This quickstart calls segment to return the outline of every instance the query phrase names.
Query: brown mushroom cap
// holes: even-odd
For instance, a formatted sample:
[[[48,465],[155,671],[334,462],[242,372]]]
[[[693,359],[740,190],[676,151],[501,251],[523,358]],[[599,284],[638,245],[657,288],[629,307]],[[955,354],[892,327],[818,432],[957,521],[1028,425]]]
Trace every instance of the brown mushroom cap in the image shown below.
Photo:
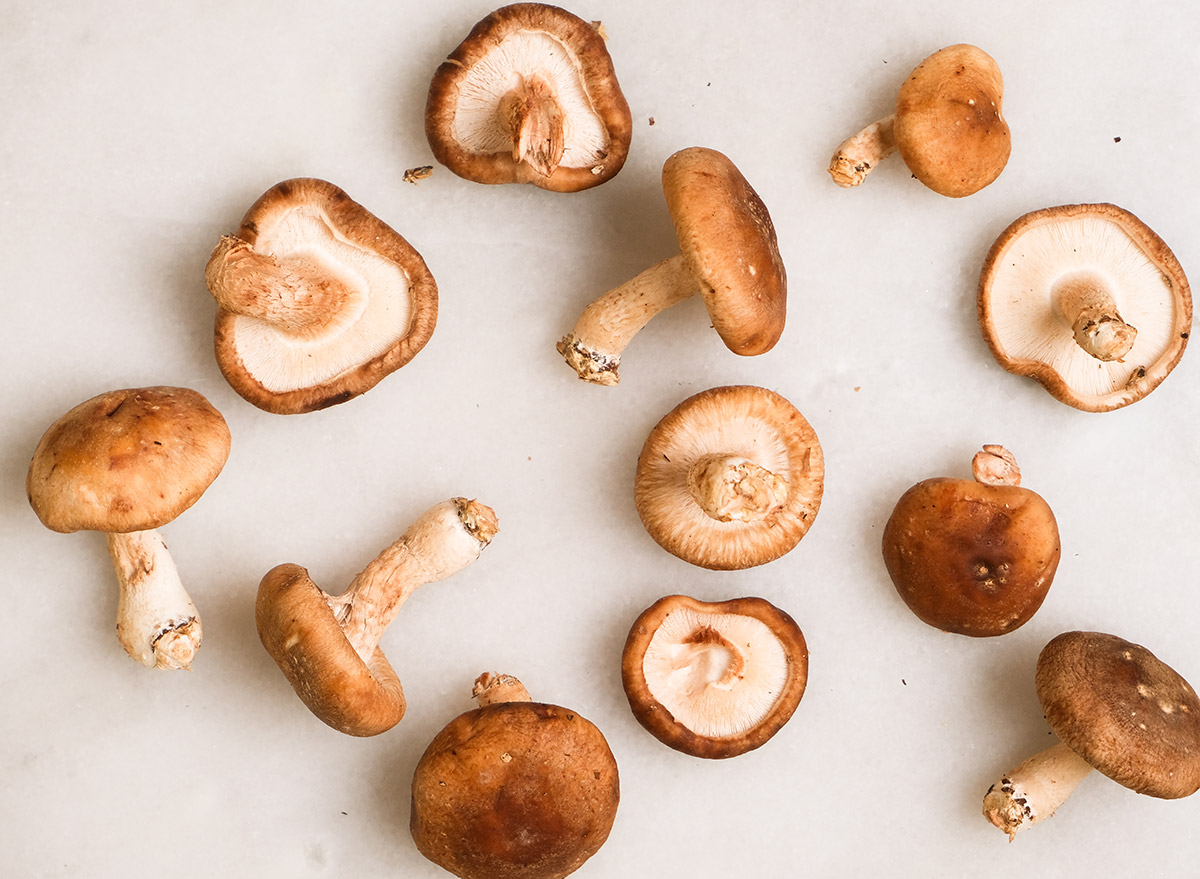
[[[763,354],[772,349],[783,332],[786,316],[786,273],[777,245],[776,233],[767,208],[737,167],[723,153],[695,146],[678,152],[668,158],[662,170],[663,188],[684,259],[697,279],[714,327],[731,352],[747,356]]]
[[[819,511],[824,481],[824,459],[815,431],[793,405],[777,393],[755,386],[726,386],[703,391],[683,401],[652,429],[638,459],[635,478],[635,505],[648,534],[666,550],[688,562],[711,569],[741,569],[770,562],[791,550],[805,535]],[[708,457],[724,455],[744,458],[754,466],[764,468],[782,482],[782,501],[752,520],[720,520],[707,514],[689,488],[690,473]]]
[[[223,375],[240,395],[263,410],[283,414],[309,412],[344,402],[374,387],[382,379],[411,360],[427,344],[437,322],[437,284],[419,253],[399,234],[332,183],[323,180],[300,178],[281,182],[262,195],[248,211],[236,236],[256,253],[270,256],[281,262],[293,259],[314,263],[330,284],[343,285],[351,298],[343,316],[317,332],[295,333],[257,317],[219,309],[215,329],[216,356]]]
[[[463,714],[451,721],[431,742],[416,767],[412,784],[411,833],[419,851],[430,860],[463,879],[556,879],[574,872],[605,843],[611,829],[620,797],[617,764],[600,730],[577,713],[555,705],[525,701],[493,703]]]
[[[1062,741],[1104,775],[1137,792],[1161,798],[1185,797],[1200,789],[1200,701],[1189,683],[1145,648],[1112,635],[1077,631],[1058,635],[1040,653],[1036,674],[1036,690],[1049,724]]]
[[[701,758],[729,758],[763,746],[791,718],[805,691],[808,674],[808,650],[801,630],[788,614],[761,598],[741,598],[718,603],[703,602],[681,594],[663,597],[644,611],[632,625],[622,655],[622,680],[634,716],[654,736],[673,749]]]
[[[1137,401],[1157,387],[1182,358],[1191,329],[1192,305],[1188,281],[1176,257],[1160,238],[1134,215],[1112,204],[1061,205],[1028,213],[1012,223],[993,244],[984,263],[978,289],[978,317],[982,333],[998,362],[1009,372],[1035,378],[1059,401],[1089,412],[1111,411]],[[1064,316],[1059,298],[1063,285],[1080,279],[1088,280],[1107,291],[1123,320],[1137,330],[1132,346],[1121,358],[1105,361],[1092,356],[1076,342],[1071,321]]]
[[[529,183],[551,191],[572,192],[595,186],[613,177],[625,162],[632,134],[632,116],[620,88],[605,42],[597,27],[558,7],[535,3],[520,3],[498,9],[481,20],[436,71],[429,89],[425,119],[426,134],[435,158],[457,175],[479,183]],[[562,159],[548,176],[513,155],[513,137],[501,121],[500,102],[517,84],[538,80],[552,90],[563,117]]]
[[[27,495],[34,510],[47,528],[60,532],[86,531],[127,532],[155,529],[171,521],[198,500],[225,465],[230,447],[230,432],[221,414],[199,393],[189,389],[159,386],[106,392],[77,405],[51,425],[39,441],[27,473]]]

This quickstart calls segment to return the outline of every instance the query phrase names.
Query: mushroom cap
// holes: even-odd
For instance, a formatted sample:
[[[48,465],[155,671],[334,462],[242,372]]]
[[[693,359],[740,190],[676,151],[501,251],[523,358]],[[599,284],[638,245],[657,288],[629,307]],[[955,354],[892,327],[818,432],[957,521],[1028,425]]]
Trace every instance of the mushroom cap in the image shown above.
[[[469,711],[452,720],[432,741],[418,763],[413,778],[410,829],[418,850],[427,858],[462,879],[556,879],[574,872],[605,843],[611,829],[620,797],[617,764],[601,732],[580,714],[555,705],[532,702],[501,702]]]
[[[1104,775],[1137,792],[1161,798],[1187,797],[1200,788],[1200,701],[1192,687],[1180,675],[1143,647],[1112,635],[1077,631],[1060,634],[1048,643],[1039,656],[1036,673],[1036,690],[1048,723],[1063,742]]]
[[[978,319],[984,337],[1000,365],[1009,372],[1034,378],[1060,401],[1084,411],[1105,412],[1136,402],[1157,387],[1182,358],[1191,329],[1192,305],[1188,281],[1178,261],[1163,240],[1134,215],[1112,204],[1079,204],[1044,208],[1019,217],[996,239],[985,260],[978,288]],[[1074,341],[1072,327],[1057,307],[1053,291],[1061,280],[1084,274],[1102,281],[1124,320],[1138,330],[1134,344],[1122,360],[1101,361],[1089,354]]]
[[[171,521],[197,501],[221,471],[230,451],[230,432],[221,414],[198,392],[183,388],[158,386],[145,388],[114,390],[92,398],[72,408],[49,427],[37,445],[31,461],[26,484],[28,499],[44,526],[60,533],[87,530],[122,533],[157,528]]]
[[[632,134],[632,115],[620,88],[606,44],[597,27],[563,9],[540,3],[518,3],[496,10],[477,23],[463,41],[437,69],[430,86],[425,113],[426,134],[435,159],[457,175],[482,184],[527,183],[552,191],[571,192],[596,186],[614,176],[625,163]],[[563,112],[565,141],[561,163],[546,177],[525,161],[513,161],[512,137],[498,119],[500,99],[521,80],[536,76],[552,84]]]
[[[786,273],[778,248],[776,233],[765,204],[730,159],[713,149],[694,147],[678,151],[665,161],[662,172],[663,189],[684,259],[696,277],[714,327],[731,352],[747,356],[763,354],[772,349],[783,332],[786,318]]]
[[[386,731],[402,720],[406,705],[400,681],[380,648],[376,648],[369,663],[364,663],[345,636],[323,592],[314,584],[305,568],[286,563],[269,570],[260,583],[255,606],[256,627],[261,641],[306,706],[327,725],[352,736],[372,736]]]
[[[897,149],[915,177],[935,192],[950,197],[965,197],[994,182],[1006,165],[1011,151],[1010,131],[1002,115],[1003,80],[994,58],[975,46],[960,44],[938,50],[917,66],[900,88],[893,127]]]
[[[1061,551],[1056,519],[1045,500],[1030,489],[1009,485],[985,485],[972,480],[936,478],[916,483],[900,497],[884,529],[882,547],[885,565],[899,595],[918,618],[931,626],[954,633],[978,637],[1002,635],[1024,625],[1040,607],[1053,582]]]
[[[813,428],[791,403],[773,391],[753,386],[724,386],[703,391],[681,402],[652,429],[638,458],[635,479],[635,506],[646,530],[665,550],[692,564],[711,569],[741,569],[767,563],[787,553],[804,537],[818,512],[823,492],[824,462],[821,447]],[[706,514],[688,489],[689,472],[700,459],[713,454],[742,456],[786,481],[787,493],[784,502],[757,521],[719,521]]]
[[[791,718],[804,693],[808,675],[808,649],[800,628],[788,614],[761,598],[742,598],[716,603],[703,602],[684,595],[671,595],[658,600],[641,614],[631,627],[622,656],[622,680],[634,716],[651,734],[673,749],[701,758],[731,758],[764,745]]]
[[[294,256],[312,260],[352,291],[353,304],[346,318],[317,333],[302,335],[285,332],[263,319],[219,309],[214,327],[217,363],[228,382],[245,399],[264,410],[280,414],[304,413],[341,403],[373,388],[384,377],[408,363],[427,343],[436,325],[438,307],[437,284],[421,256],[403,237],[332,183],[308,177],[281,181],[262,195],[246,213],[236,237],[250,245],[255,252],[282,258]]]

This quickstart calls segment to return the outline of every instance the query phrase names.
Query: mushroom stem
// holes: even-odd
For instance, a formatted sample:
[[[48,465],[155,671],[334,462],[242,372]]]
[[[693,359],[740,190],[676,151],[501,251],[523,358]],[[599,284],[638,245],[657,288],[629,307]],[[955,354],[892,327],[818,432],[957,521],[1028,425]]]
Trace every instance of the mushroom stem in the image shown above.
[[[699,506],[709,517],[724,522],[734,521],[751,522],[759,521],[786,502],[788,490],[787,482],[776,474],[743,457],[723,454],[709,454],[698,459],[688,472],[688,488]]]
[[[354,295],[347,284],[333,276],[329,267],[302,257],[276,258],[273,254],[256,252],[249,243],[234,236],[223,236],[214,250],[206,267],[206,282],[210,292],[222,309],[236,314],[255,317],[274,325],[282,331],[301,336],[317,333],[334,323],[345,313]]]
[[[476,501],[458,497],[440,503],[422,514],[395,543],[386,549],[357,576],[342,595],[327,599],[349,642],[365,663],[369,661],[386,629],[406,600],[419,586],[449,577],[475,560],[499,530],[496,515],[492,509]]]
[[[202,638],[201,622],[196,608],[182,584],[176,567],[166,545],[156,530],[125,533],[107,533],[107,544],[120,587],[117,616],[117,631],[120,642],[128,654],[149,668],[170,669],[188,669]]]
[[[1103,281],[1088,272],[1069,276],[1056,284],[1053,293],[1059,309],[1073,331],[1075,341],[1092,357],[1105,362],[1123,359],[1133,346],[1138,331],[1122,319],[1113,298]]]
[[[993,825],[1007,833],[1011,842],[1017,833],[1051,816],[1094,768],[1064,743],[1060,742],[1026,760],[990,787],[983,800],[983,814]]]
[[[868,126],[843,142],[837,149],[831,160],[828,170],[837,185],[848,188],[860,185],[875,166],[897,149],[893,127],[895,115],[891,115]]]
[[[582,380],[608,386],[617,385],[620,355],[635,335],[658,313],[694,295],[699,289],[697,279],[681,253],[653,266],[592,302],[583,312],[572,331],[557,344],[557,349]]]
[[[711,688],[727,690],[744,677],[746,662],[741,651],[712,626],[707,624],[699,626],[689,635],[681,640],[676,650],[675,661],[667,683],[689,697],[695,696]]]
[[[1003,446],[992,444],[985,444],[980,452],[975,453],[972,463],[973,478],[981,484],[997,486],[1003,485],[1012,486],[1019,486],[1021,482],[1021,474],[1014,455]]]
[[[510,132],[513,142],[512,157],[515,162],[525,161],[544,177],[550,177],[561,162],[565,147],[564,115],[553,88],[540,76],[520,77],[518,84],[501,98],[498,108],[501,124]]]
[[[480,707],[495,704],[517,702],[529,702],[533,700],[527,690],[518,679],[510,675],[489,673],[485,672],[476,679],[472,693]]]

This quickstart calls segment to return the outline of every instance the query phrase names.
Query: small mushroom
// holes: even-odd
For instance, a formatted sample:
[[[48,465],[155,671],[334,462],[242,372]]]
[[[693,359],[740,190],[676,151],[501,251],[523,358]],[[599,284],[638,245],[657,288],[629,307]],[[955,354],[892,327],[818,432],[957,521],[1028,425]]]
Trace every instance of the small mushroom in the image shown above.
[[[1014,221],[993,244],[984,263],[978,290],[978,319],[984,337],[1000,365],[1009,372],[1035,378],[1059,401],[1088,412],[1111,411],[1137,401],[1159,386],[1183,356],[1191,330],[1192,304],[1188,280],[1173,253],[1153,231],[1132,214],[1112,204],[1062,205],[1031,212]]]
[[[494,510],[476,501],[459,497],[439,503],[420,516],[403,535],[357,575],[343,594],[331,597],[315,585],[304,568],[294,564],[277,565],[263,577],[258,590],[255,613],[259,638],[306,706],[327,725],[352,736],[373,736],[392,728],[404,717],[406,703],[398,676],[378,645],[383,633],[408,597],[421,585],[450,577],[476,559],[499,530]]]
[[[808,650],[801,630],[788,614],[761,598],[740,598],[718,603],[703,602],[684,595],[671,595],[658,600],[641,614],[631,627],[622,656],[622,680],[634,716],[651,734],[670,747],[698,758],[732,758],[763,745],[791,718],[804,693],[808,675]]]
[[[313,179],[291,179],[273,186],[248,210],[236,235],[221,237],[206,266],[206,284],[219,306],[214,332],[218,365],[231,386],[250,403],[273,413],[294,414],[325,408],[348,400],[368,390],[414,357],[430,339],[437,319],[437,286],[422,257],[405,239],[330,182]]]
[[[993,182],[1004,169],[1011,151],[1010,131],[1002,115],[1003,80],[994,58],[975,46],[962,44],[940,49],[918,65],[900,88],[895,113],[874,123],[840,144],[831,161],[829,172],[837,185],[848,188],[861,184],[876,165],[897,149],[915,178],[937,193],[954,198],[971,195]]]
[[[529,183],[547,190],[569,193],[598,185],[615,176],[626,160],[632,133],[632,116],[620,88],[599,23],[589,23],[558,7],[536,3],[520,3],[498,9],[480,21],[435,72],[429,91],[425,114],[426,134],[435,158],[455,174],[478,183]]]
[[[991,786],[983,799],[983,816],[1009,835],[1010,843],[1016,834],[1051,816],[1093,769],[1139,793],[1165,799],[1187,797],[1200,788],[1200,701],[1188,682],[1144,647],[1112,635],[1077,631],[1058,635],[1041,651],[1036,668],[1036,691],[1049,726],[1061,741],[1026,761]]]
[[[648,534],[667,551],[692,564],[711,569],[742,569],[767,563],[789,552],[806,534],[818,512],[823,491],[824,461],[817,435],[801,413],[780,394],[755,386],[729,386],[709,389],[684,400],[652,429],[638,459],[635,478],[635,506]]]
[[[27,496],[34,510],[46,528],[63,533],[85,530],[105,532],[118,583],[117,635],[126,652],[147,667],[165,669],[188,668],[203,638],[198,610],[182,585],[175,565],[158,531],[197,501],[224,467],[230,448],[230,433],[222,416],[201,394],[189,389],[160,386],[110,391],[77,405],[51,425],[36,447],[26,479]]]
[[[786,276],[770,215],[759,196],[728,157],[712,149],[694,147],[675,153],[663,164],[662,183],[681,251],[600,297],[587,307],[571,332],[557,344],[557,350],[584,381],[605,385],[617,385],[621,353],[640,329],[657,313],[701,291],[713,326],[731,352],[747,357],[771,351],[783,332],[786,315]]]
[[[884,529],[882,548],[886,568],[901,598],[921,621],[945,631],[977,637],[1002,635],[1024,625],[1040,607],[1053,582],[1061,551],[1056,520],[1047,502],[1035,492],[1020,486],[1020,472],[1011,453],[1000,445],[985,445],[972,461],[975,479],[933,478],[917,483],[900,497]]]
[[[437,734],[417,764],[412,783],[411,833],[419,851],[428,859],[462,879],[558,879],[575,871],[603,845],[611,830],[620,798],[617,764],[601,731],[574,711],[554,705],[532,702],[524,686],[512,676],[483,674],[476,680],[473,693],[481,707],[458,716]]]

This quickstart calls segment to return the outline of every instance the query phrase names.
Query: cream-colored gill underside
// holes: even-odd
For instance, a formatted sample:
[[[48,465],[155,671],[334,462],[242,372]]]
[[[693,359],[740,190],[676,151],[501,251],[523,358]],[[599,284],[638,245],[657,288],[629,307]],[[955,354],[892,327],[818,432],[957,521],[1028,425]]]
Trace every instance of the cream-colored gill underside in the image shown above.
[[[234,343],[247,371],[270,392],[285,392],[318,385],[387,351],[407,334],[412,313],[408,277],[398,265],[354,243],[339,233],[323,210],[306,204],[282,212],[268,225],[260,225],[254,247],[257,252],[273,254],[278,259],[297,257],[315,262],[340,279],[353,293],[352,303],[337,321],[319,334],[308,336],[291,335],[258,318],[240,316],[234,319]]]
[[[588,167],[600,161],[607,152],[608,141],[605,125],[598,115],[584,87],[580,65],[575,55],[559,40],[543,32],[521,32],[507,37],[467,71],[460,81],[458,102],[454,118],[454,136],[463,147],[474,153],[512,152],[512,135],[500,122],[497,109],[502,97],[519,84],[521,78],[540,77],[552,87],[563,111],[565,144],[561,165],[568,167]]]
[[[651,696],[671,712],[678,722],[699,735],[711,738],[723,738],[739,735],[759,724],[771,710],[787,682],[788,666],[786,654],[778,640],[764,623],[752,617],[734,614],[706,614],[682,607],[668,614],[652,638],[643,660],[643,670]],[[706,625],[715,630],[739,652],[744,663],[740,677],[720,682],[736,659],[727,646],[712,643],[690,644],[683,642]]]
[[[1093,217],[1081,217],[1036,225],[1017,238],[996,259],[989,305],[996,340],[1009,357],[1043,362],[1055,370],[1077,394],[1101,397],[1125,387],[1135,369],[1155,365],[1176,343],[1176,301],[1169,282],[1155,263],[1111,220]],[[1106,284],[1124,321],[1138,330],[1135,343],[1123,361],[1103,362],[1091,356],[1073,341],[1072,328],[1059,309],[1052,292],[1058,280],[1075,273],[1090,273]]]

